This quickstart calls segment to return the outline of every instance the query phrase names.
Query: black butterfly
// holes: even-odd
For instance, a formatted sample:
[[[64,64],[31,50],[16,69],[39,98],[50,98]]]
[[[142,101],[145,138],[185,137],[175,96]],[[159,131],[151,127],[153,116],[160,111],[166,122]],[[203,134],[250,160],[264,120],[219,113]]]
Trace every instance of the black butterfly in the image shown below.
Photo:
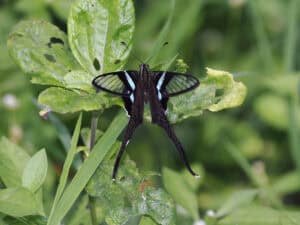
[[[103,74],[98,76],[93,79],[92,83],[96,88],[122,97],[127,111],[130,118],[123,138],[122,144],[118,153],[115,163],[112,176],[113,180],[115,180],[122,154],[124,153],[126,145],[128,144],[136,128],[143,122],[144,104],[149,102],[152,119],[152,123],[156,124],[164,129],[173,142],[189,172],[194,176],[199,177],[191,168],[189,164],[183,148],[180,142],[176,136],[166,116],[167,104],[169,97],[175,96],[189,91],[195,88],[200,84],[198,79],[193,76],[174,72],[160,71],[150,71],[148,64],[140,64],[140,71],[119,71]]]

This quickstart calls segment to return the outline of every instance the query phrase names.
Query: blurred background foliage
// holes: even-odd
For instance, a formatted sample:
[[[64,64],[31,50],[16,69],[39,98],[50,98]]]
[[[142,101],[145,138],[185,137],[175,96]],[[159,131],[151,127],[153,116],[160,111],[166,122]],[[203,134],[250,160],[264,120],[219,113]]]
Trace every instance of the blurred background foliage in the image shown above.
[[[177,53],[189,66],[188,73],[205,77],[205,67],[229,71],[234,74],[236,80],[242,80],[248,88],[247,99],[241,107],[214,113],[206,111],[201,117],[191,118],[175,125],[175,130],[183,144],[191,161],[202,171],[203,177],[199,184],[194,185],[198,207],[202,216],[210,209],[218,209],[229,196],[238,190],[248,188],[265,188],[276,197],[260,196],[256,201],[262,204],[274,206],[276,201],[288,208],[300,208],[300,158],[299,127],[300,123],[299,90],[299,36],[300,6],[297,0],[273,0],[269,1],[257,0],[177,0],[170,24],[170,30],[164,40],[169,44],[162,47],[158,58],[153,61],[153,65],[171,60]],[[6,41],[11,28],[20,20],[26,18],[35,18],[47,20],[66,31],[66,21],[71,1],[49,0],[1,0],[0,5],[0,82],[1,105],[0,134],[29,150],[31,155],[37,150],[46,147],[50,165],[48,179],[45,186],[46,203],[55,191],[54,185],[65,157],[65,148],[56,130],[58,126],[66,125],[67,130],[71,131],[77,115],[54,115],[52,120],[44,120],[39,115],[39,109],[36,103],[36,97],[41,87],[29,83],[29,77],[25,76],[10,59],[6,46]],[[178,157],[163,131],[149,123],[138,129],[127,151],[140,170],[161,172],[164,166],[177,170],[183,169]],[[157,0],[136,0],[136,27],[133,54],[144,60],[152,53],[157,38],[169,16],[170,10],[170,2]],[[109,109],[100,119],[99,126],[104,129],[111,120],[111,112],[115,109]],[[132,56],[126,68],[136,69],[140,62]],[[87,128],[90,115],[86,112],[84,123]],[[185,213],[180,211],[184,217]]]

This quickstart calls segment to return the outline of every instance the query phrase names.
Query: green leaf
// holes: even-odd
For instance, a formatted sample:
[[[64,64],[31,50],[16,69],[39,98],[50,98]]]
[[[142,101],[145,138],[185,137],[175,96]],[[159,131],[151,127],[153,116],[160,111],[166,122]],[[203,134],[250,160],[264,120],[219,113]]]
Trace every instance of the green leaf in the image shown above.
[[[200,185],[204,183],[205,177],[205,171],[202,165],[198,163],[193,163],[191,166],[197,173],[200,177],[200,179],[195,179],[194,175],[193,177],[188,170],[184,169],[181,172],[181,174],[187,185],[192,191],[196,192],[200,186]]]
[[[85,145],[86,146],[90,146],[91,129],[89,128],[82,128],[81,131],[81,137]],[[103,131],[102,131],[98,129],[96,131],[96,136],[95,140],[98,141],[99,138],[103,135]]]
[[[28,189],[19,187],[21,188],[12,188],[4,189],[0,190],[0,212],[11,216],[20,217],[30,215],[35,215],[39,214],[39,212],[35,198],[33,194]]]
[[[7,224],[12,225],[46,225],[47,221],[47,219],[46,217],[34,215],[35,216],[29,216],[18,218],[20,217],[7,217],[4,219],[5,223],[5,224],[1,224],[0,222],[1,225],[7,225]]]
[[[226,217],[219,222],[218,225],[231,225],[235,224],[242,225],[293,225],[297,224],[300,220],[300,215],[299,211],[283,211],[285,210],[280,211],[269,208],[255,205],[257,206],[252,206],[236,210],[227,217]]]
[[[284,97],[272,94],[265,94],[256,98],[254,104],[254,109],[257,114],[262,121],[268,125],[274,128],[281,130],[286,130],[288,126],[289,119],[288,114],[288,103],[286,99]],[[300,112],[298,109],[298,119],[300,115]]]
[[[35,192],[40,188],[44,181],[46,177],[47,173],[47,169],[48,165],[46,152],[45,149],[42,149],[33,156],[28,162],[23,172],[22,179],[22,186],[26,188],[27,188],[34,193]]]
[[[244,190],[233,193],[232,195],[221,207],[216,213],[216,217],[220,218],[232,212],[233,211],[238,209],[252,202],[255,197],[258,193],[258,191],[256,190]]]
[[[158,225],[156,222],[149,217],[147,216],[143,216],[140,221],[139,225]]]
[[[82,92],[77,92],[70,90],[56,87],[52,87],[45,90],[39,95],[38,100],[39,104],[44,105],[48,107],[53,111],[60,113],[72,113],[84,110],[85,111],[89,111],[103,109],[107,108],[121,101],[116,98],[106,98],[104,94],[98,94],[96,93],[90,94]]]
[[[202,114],[203,110],[207,109],[211,111],[218,111],[223,109],[228,108],[236,107],[242,104],[246,96],[246,92],[247,90],[243,83],[234,81],[233,77],[230,73],[222,71],[213,70],[208,68],[207,71],[207,77],[201,81],[200,86],[193,91],[187,93],[183,95],[176,96],[176,98],[171,98],[169,102],[168,113],[168,117],[170,122],[174,123],[193,116],[198,116]]]
[[[22,181],[22,174],[25,167],[30,157],[28,153],[25,150],[11,142],[6,138],[2,136],[0,143],[0,175],[1,179],[7,188],[8,187],[13,187],[20,186]]]
[[[170,194],[177,203],[187,210],[194,220],[198,220],[199,219],[197,197],[195,193],[189,188],[182,175],[175,172],[170,169],[166,168],[163,168],[163,182],[164,186],[169,194]]]
[[[76,209],[72,212],[72,216],[69,218],[68,218],[67,222],[64,223],[67,225],[92,225],[90,211],[88,207],[87,209],[88,201],[88,197],[87,195],[82,198],[81,198],[79,203],[77,204],[76,205]],[[99,212],[98,216],[100,214]]]
[[[223,71],[219,71],[207,68],[207,72],[208,76],[206,81],[203,81],[207,84],[213,85],[216,89],[217,90],[221,90],[223,91],[223,95],[219,97],[219,101],[208,108],[211,111],[216,112],[214,111],[219,111],[226,108],[230,108],[238,106],[242,104],[246,96],[247,89],[243,83],[234,81],[233,77],[230,73]]]
[[[105,158],[91,179],[87,187],[87,190],[90,195],[97,197],[102,207],[106,210],[104,211],[106,224],[113,225],[125,224],[129,219],[131,217],[139,215],[150,215],[158,224],[167,225],[171,224],[174,220],[175,214],[175,209],[173,201],[169,195],[163,189],[152,187],[151,181],[147,180],[138,173],[135,163],[128,158],[130,157],[125,157],[122,162],[119,169],[118,176],[120,180],[116,182],[112,182],[112,174],[115,157],[114,155]],[[116,144],[110,152],[116,152],[119,148],[121,144]]]
[[[49,218],[51,218],[61,197],[66,186],[71,166],[77,152],[77,145],[80,133],[81,124],[82,120],[82,115],[81,113],[77,121],[74,132],[72,137],[70,150],[68,152],[63,168],[62,173],[60,177],[59,183],[54,200],[51,210]]]
[[[48,85],[64,86],[64,76],[70,71],[79,69],[78,65],[69,48],[66,34],[53,25],[44,21],[31,20],[27,21],[23,21],[16,25],[10,35],[7,43],[10,54],[15,61],[23,71],[31,76],[33,83]]]
[[[66,75],[64,78],[65,84],[66,82],[66,87],[70,89],[77,89],[91,93],[94,93],[95,91],[94,87],[92,85],[93,76],[85,71],[77,70],[78,71],[73,71],[67,74]]]
[[[68,23],[69,40],[72,51],[75,56],[85,70],[94,75],[103,73],[104,72],[120,70],[125,63],[131,49],[132,43],[132,37],[134,29],[134,8],[131,0],[112,0],[108,1],[104,0],[77,0],[71,7]],[[125,46],[122,42],[126,42]]]
[[[280,176],[273,184],[274,191],[280,195],[284,195],[290,193],[296,192],[300,189],[300,185],[299,174],[297,171],[293,171],[286,174]]]
[[[69,185],[65,190],[59,201],[54,209],[52,216],[50,216],[48,221],[48,225],[58,225],[63,218],[70,209],[78,197],[81,192],[85,187],[89,180],[96,170],[99,164],[100,164],[107,153],[111,148],[119,135],[124,128],[127,123],[127,118],[124,113],[120,113],[113,121],[108,129],[96,144],[88,158],[87,158],[78,171]]]

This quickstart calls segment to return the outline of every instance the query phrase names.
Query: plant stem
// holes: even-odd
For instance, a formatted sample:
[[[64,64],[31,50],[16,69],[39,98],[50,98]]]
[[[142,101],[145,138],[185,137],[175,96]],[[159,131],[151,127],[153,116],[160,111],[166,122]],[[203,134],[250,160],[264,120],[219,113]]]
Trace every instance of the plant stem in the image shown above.
[[[296,47],[295,49],[297,38],[297,29],[298,23],[297,25],[299,0],[291,0],[289,4],[288,11],[289,16],[288,17],[288,26],[285,47],[284,66],[285,72],[289,73],[296,69],[295,68],[295,53]]]
[[[95,144],[96,137],[96,133],[98,121],[99,115],[99,111],[93,111],[92,114],[91,125],[90,142],[89,148],[89,152],[91,152]],[[88,197],[88,201],[90,212],[91,219],[92,225],[97,225],[97,218],[96,207],[96,203],[94,197],[93,197],[89,195]]]

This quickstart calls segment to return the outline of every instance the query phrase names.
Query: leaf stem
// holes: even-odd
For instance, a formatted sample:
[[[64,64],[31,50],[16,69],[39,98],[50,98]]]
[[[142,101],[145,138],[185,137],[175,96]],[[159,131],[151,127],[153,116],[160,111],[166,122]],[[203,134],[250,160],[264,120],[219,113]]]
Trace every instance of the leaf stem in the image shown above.
[[[91,127],[90,140],[89,151],[91,152],[95,144],[96,137],[96,133],[98,121],[100,111],[93,111],[92,114],[91,123]],[[89,195],[88,198],[88,202],[90,213],[92,225],[97,225],[97,220],[96,203],[94,197],[93,197]]]

